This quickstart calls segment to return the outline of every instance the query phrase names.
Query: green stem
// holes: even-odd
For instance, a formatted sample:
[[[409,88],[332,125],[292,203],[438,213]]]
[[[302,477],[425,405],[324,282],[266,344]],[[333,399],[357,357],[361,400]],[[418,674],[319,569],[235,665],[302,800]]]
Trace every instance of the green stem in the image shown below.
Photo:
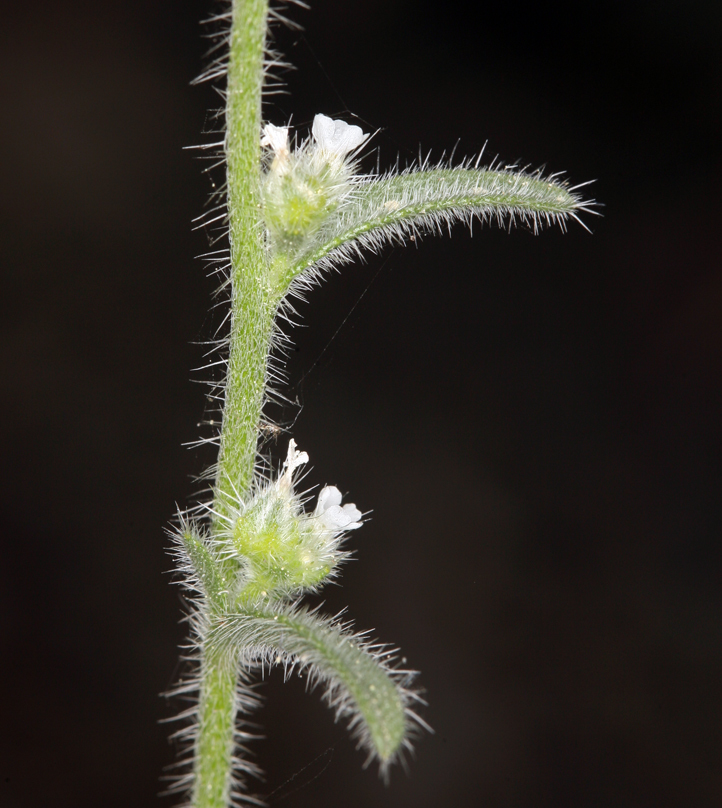
[[[223,420],[216,480],[215,511],[221,514],[227,513],[229,502],[246,493],[252,484],[257,448],[258,430],[267,377],[267,366],[275,311],[274,298],[269,292],[267,261],[259,219],[261,100],[268,0],[234,0],[227,83],[226,135],[227,195],[231,257],[231,327]]]
[[[198,732],[195,753],[195,773],[192,798],[192,808],[228,808],[232,782],[232,762],[234,746],[234,730],[236,707],[236,688],[238,669],[235,657],[231,660],[205,655],[202,661]]]
[[[226,131],[227,193],[230,250],[231,316],[227,377],[213,509],[218,516],[227,514],[233,501],[247,494],[252,484],[257,451],[258,431],[266,384],[276,299],[268,290],[268,271],[259,214],[261,99],[268,5],[268,0],[233,0],[227,85]],[[202,653],[198,733],[195,744],[192,808],[227,808],[230,799],[238,669],[237,658],[223,663],[206,641],[202,641]]]

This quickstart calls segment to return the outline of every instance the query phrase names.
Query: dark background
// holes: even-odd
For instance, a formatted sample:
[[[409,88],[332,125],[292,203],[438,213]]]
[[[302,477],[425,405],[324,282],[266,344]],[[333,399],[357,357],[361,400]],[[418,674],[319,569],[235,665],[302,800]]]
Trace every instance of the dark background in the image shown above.
[[[722,6],[715,2],[430,3],[407,0],[314,0],[311,11],[291,10],[307,33],[278,30],[278,45],[299,70],[286,75],[290,92],[266,108],[270,121],[306,129],[316,112],[358,118],[376,137],[382,167],[413,159],[419,149],[472,155],[488,140],[487,155],[566,171],[573,182],[598,179],[589,192],[605,204],[603,219],[584,217],[594,235],[573,224],[569,233],[464,229],[348,267],[310,295],[289,367],[289,395],[303,406],[279,412],[315,465],[308,483],[335,483],[374,518],[350,539],[357,558],[325,596],[329,612],[347,605],[358,626],[396,643],[420,674],[435,735],[421,738],[408,778],[400,768],[385,787],[301,680],[284,687],[276,674],[260,688],[268,703],[259,717],[268,738],[255,744],[271,805],[538,808],[718,806],[722,800],[722,426],[722,282],[719,181]],[[208,141],[206,110],[219,104],[213,90],[188,86],[203,64],[199,20],[213,9],[210,2],[153,0],[6,3],[0,28],[2,284],[0,406],[4,471],[0,587],[3,663],[0,702],[0,804],[1,808],[158,806],[158,775],[175,757],[160,720],[177,708],[158,697],[177,677],[177,648],[185,633],[179,589],[171,584],[164,529],[177,503],[188,504],[207,456],[181,447],[198,436],[205,407],[200,347],[221,317],[207,313],[214,284],[194,256],[207,250],[207,236],[190,228],[211,187],[189,145]]]

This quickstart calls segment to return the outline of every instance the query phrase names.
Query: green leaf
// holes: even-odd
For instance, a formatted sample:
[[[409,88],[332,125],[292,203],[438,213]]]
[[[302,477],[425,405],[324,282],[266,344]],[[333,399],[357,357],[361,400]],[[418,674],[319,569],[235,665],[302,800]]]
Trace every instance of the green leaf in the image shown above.
[[[196,526],[182,519],[177,534],[173,534],[177,544],[176,555],[180,562],[179,569],[184,574],[185,582],[188,588],[201,594],[212,604],[216,606],[222,605],[228,595],[228,585],[223,567],[223,562],[214,557]]]
[[[415,674],[391,668],[392,652],[380,646],[371,645],[337,620],[319,616],[317,612],[285,604],[251,606],[240,613],[226,614],[212,622],[206,640],[207,646],[229,654],[240,655],[242,664],[285,664],[287,675],[296,668],[306,671],[312,686],[322,683],[325,687],[324,699],[335,712],[337,719],[347,719],[352,736],[369,752],[369,758],[378,757],[383,772],[404,747],[410,748],[410,737],[416,725],[427,727],[410,708],[412,701],[420,701],[419,696],[408,688]]]
[[[540,171],[532,172],[463,166],[458,168],[410,169],[399,174],[365,181],[363,177],[321,230],[312,247],[295,259],[289,274],[294,278],[310,268],[326,269],[357,257],[363,247],[376,251],[387,242],[404,242],[410,237],[423,232],[440,233],[458,220],[470,225],[475,218],[483,222],[496,221],[501,225],[528,224],[536,233],[542,225],[558,224],[563,228],[569,217],[579,221],[579,212],[595,213],[592,202],[583,200],[576,190],[554,175],[544,177]]]

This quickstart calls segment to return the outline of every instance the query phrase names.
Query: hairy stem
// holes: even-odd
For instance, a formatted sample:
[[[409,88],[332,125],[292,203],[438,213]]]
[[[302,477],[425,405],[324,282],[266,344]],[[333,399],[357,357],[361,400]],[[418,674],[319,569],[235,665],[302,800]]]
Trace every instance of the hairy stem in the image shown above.
[[[234,0],[227,83],[226,137],[227,195],[231,257],[231,327],[223,420],[216,480],[216,497],[214,508],[217,513],[227,513],[227,503],[248,491],[252,481],[256,457],[258,429],[267,375],[267,367],[275,306],[269,293],[267,279],[268,273],[259,218],[261,97],[268,0]]]
[[[227,194],[231,259],[231,319],[225,396],[213,509],[217,515],[227,514],[230,502],[249,491],[253,480],[260,416],[263,403],[275,307],[267,290],[267,269],[259,217],[261,94],[268,8],[268,0],[233,0],[227,84],[226,132]],[[238,670],[237,658],[221,660],[203,640],[198,732],[195,744],[192,808],[227,808],[231,795]]]
[[[236,689],[238,670],[235,658],[230,661],[205,652],[202,663],[198,729],[198,737],[196,745],[195,772],[192,800],[193,808],[228,808],[232,783],[232,765],[234,746],[234,732],[236,705]]]

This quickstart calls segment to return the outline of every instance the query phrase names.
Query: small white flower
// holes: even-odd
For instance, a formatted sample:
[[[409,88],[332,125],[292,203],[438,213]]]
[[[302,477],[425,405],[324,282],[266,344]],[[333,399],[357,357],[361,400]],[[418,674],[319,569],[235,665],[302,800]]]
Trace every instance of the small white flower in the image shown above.
[[[317,505],[313,514],[320,521],[327,530],[337,532],[359,528],[362,524],[361,520],[362,514],[352,502],[341,506],[342,494],[336,486],[326,486],[319,493]]]
[[[349,124],[340,120],[334,120],[322,114],[317,114],[314,118],[312,133],[320,151],[344,159],[348,153],[352,152],[364,143],[368,137],[359,126]]]
[[[266,146],[271,148],[276,154],[280,156],[288,154],[288,127],[278,127],[269,123],[264,126],[261,142],[261,146]]]
[[[283,471],[277,482],[278,487],[293,490],[293,477],[295,470],[309,461],[309,456],[307,452],[297,450],[296,440],[292,439],[289,442],[287,457],[283,467]]]

